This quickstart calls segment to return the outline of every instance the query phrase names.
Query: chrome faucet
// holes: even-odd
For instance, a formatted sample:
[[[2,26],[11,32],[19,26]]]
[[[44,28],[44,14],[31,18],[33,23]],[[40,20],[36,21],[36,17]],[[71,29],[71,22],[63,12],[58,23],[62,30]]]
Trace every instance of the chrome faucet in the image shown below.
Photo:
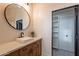
[[[24,37],[24,32],[21,32],[20,37],[20,38]]]

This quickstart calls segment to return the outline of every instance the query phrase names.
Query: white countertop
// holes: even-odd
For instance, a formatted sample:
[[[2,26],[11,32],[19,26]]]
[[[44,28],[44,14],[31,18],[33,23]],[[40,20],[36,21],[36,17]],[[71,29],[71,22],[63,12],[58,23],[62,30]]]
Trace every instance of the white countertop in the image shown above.
[[[32,40],[25,43],[22,43],[15,41],[10,42],[6,43],[0,45],[0,55],[4,56],[5,55],[9,54],[9,53],[18,49],[32,43],[42,38],[38,37],[36,38],[35,38]]]

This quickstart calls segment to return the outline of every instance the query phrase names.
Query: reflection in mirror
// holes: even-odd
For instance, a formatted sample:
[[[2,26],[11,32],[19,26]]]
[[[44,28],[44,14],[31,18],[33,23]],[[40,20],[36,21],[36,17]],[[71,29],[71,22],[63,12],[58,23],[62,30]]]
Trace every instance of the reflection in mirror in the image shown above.
[[[16,29],[21,30],[23,29],[23,20],[21,19],[22,20],[17,20],[16,23]]]
[[[30,17],[28,13],[25,8],[24,8],[21,6],[17,4],[12,4],[8,5],[5,9],[4,14],[5,18],[9,25],[13,27],[15,29],[19,30],[23,30],[29,27],[30,21]]]

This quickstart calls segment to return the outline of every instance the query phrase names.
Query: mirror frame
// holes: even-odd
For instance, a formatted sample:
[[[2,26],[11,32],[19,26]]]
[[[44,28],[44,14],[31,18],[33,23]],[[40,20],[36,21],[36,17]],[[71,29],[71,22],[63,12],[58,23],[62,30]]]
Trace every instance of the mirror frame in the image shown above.
[[[27,13],[29,18],[29,22],[28,26],[24,29],[21,30],[25,30],[28,29],[29,25],[30,27],[31,20],[30,16],[26,9],[22,6],[17,4],[11,3],[13,4],[9,4],[5,7],[4,12],[4,16],[7,22],[10,26],[16,30],[19,30],[17,29],[11,24],[9,22],[6,16],[6,11],[8,6],[9,7],[11,5],[15,5],[19,6],[24,9],[26,13]]]

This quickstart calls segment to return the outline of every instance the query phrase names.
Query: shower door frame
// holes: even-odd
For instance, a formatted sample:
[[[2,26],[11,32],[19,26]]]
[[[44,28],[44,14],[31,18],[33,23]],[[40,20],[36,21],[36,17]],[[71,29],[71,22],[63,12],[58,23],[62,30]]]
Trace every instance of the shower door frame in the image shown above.
[[[53,13],[58,11],[67,9],[72,8],[74,8],[75,16],[75,32],[74,35],[75,33],[74,44],[75,42],[74,47],[75,45],[74,49],[75,51],[74,56],[79,56],[79,23],[78,14],[79,10],[78,12],[78,7],[79,5],[75,5],[73,6],[72,6],[60,9],[52,11],[52,22],[53,20]],[[53,26],[52,27],[52,48],[53,46]],[[52,50],[52,57],[53,55],[53,48]],[[53,23],[51,24],[53,25]]]

